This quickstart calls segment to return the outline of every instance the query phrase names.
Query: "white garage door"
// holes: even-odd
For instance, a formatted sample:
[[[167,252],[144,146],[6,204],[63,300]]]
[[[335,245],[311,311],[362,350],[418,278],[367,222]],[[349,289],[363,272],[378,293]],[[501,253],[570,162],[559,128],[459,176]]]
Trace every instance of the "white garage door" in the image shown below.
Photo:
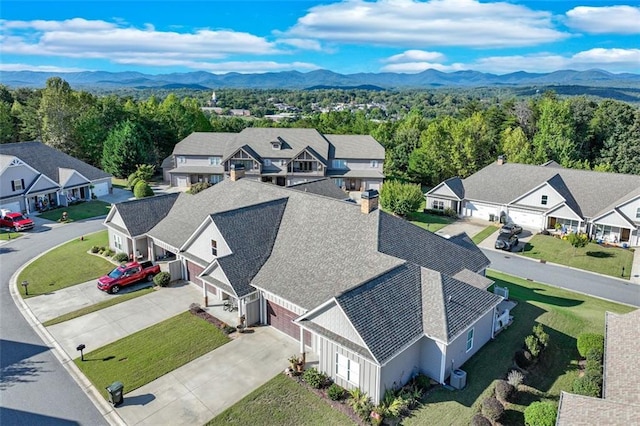
[[[509,220],[523,227],[532,230],[539,231],[542,227],[542,214],[521,211],[509,209]]]
[[[498,215],[496,206],[489,206],[477,203],[466,201],[465,215],[480,219],[489,220],[491,214]]]
[[[188,185],[187,181],[187,177],[182,176],[178,176],[176,179],[176,186],[179,187],[187,187]]]
[[[107,195],[109,192],[109,187],[108,182],[104,182],[100,183],[96,183],[92,191],[96,196],[97,197],[101,197]]]
[[[12,203],[8,203],[0,205],[0,209],[10,210],[12,212],[21,212],[20,203],[18,202],[10,202]]]

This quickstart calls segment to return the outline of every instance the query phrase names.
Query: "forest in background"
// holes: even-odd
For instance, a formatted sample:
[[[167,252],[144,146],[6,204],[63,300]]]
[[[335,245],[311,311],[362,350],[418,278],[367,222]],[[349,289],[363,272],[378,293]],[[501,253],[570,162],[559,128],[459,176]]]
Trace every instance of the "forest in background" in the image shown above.
[[[229,108],[246,108],[252,112],[253,118],[206,115],[201,109],[212,93],[208,91],[150,93],[147,97],[113,94],[99,94],[74,90],[62,78],[49,78],[44,89],[17,88],[12,90],[0,84],[0,143],[39,140],[120,177],[126,176],[135,170],[135,164],[160,164],[172,151],[176,143],[195,131],[238,132],[246,127],[285,127],[314,128],[324,134],[370,134],[386,148],[385,174],[390,177],[432,186],[447,178],[455,176],[466,177],[503,155],[511,162],[538,164],[553,160],[566,167],[634,174],[640,174],[640,110],[631,104],[611,99],[598,100],[582,96],[562,97],[550,91],[523,98],[517,98],[506,93],[475,91],[448,91],[442,90],[397,92],[329,89],[308,91],[288,90],[226,89],[218,95],[217,104]],[[296,118],[277,123],[263,117],[276,111],[275,103],[286,103],[300,109]],[[369,106],[363,109],[323,112],[312,110],[311,105],[329,106],[338,103]]]

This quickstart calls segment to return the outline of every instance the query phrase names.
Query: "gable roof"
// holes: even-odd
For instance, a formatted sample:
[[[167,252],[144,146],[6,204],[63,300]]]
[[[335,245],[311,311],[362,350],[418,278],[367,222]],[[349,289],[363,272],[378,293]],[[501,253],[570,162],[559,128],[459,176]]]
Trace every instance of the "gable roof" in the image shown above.
[[[324,134],[325,138],[330,142],[329,153],[329,158],[344,159],[364,159],[379,160],[383,161],[385,157],[385,151],[383,146],[370,135],[344,135]]]
[[[322,178],[316,180],[290,185],[287,188],[303,192],[307,192],[323,196],[340,200],[345,200],[349,199],[348,194],[344,191],[336,186],[329,178]]]
[[[15,156],[52,180],[58,183],[61,183],[60,169],[69,169],[76,170],[78,173],[91,181],[112,177],[113,176],[78,159],[64,153],[40,142],[33,141],[31,142],[22,142],[16,143],[0,144],[0,154]]]
[[[226,153],[225,157],[228,157],[239,148],[246,145],[251,147],[255,154],[262,158],[291,158],[309,147],[325,162],[328,157],[329,144],[326,139],[315,129],[292,128],[246,128],[239,132],[226,148]],[[281,141],[281,147],[279,150],[273,149],[271,142],[275,140]]]
[[[130,236],[138,236],[146,233],[161,220],[166,216],[177,199],[179,194],[173,193],[171,194],[161,195],[139,199],[126,201],[115,204],[115,208],[118,212],[124,223]]]
[[[210,156],[223,156],[225,153],[225,148],[235,137],[237,133],[219,132],[193,132],[174,146],[173,155],[178,156],[187,155]]]

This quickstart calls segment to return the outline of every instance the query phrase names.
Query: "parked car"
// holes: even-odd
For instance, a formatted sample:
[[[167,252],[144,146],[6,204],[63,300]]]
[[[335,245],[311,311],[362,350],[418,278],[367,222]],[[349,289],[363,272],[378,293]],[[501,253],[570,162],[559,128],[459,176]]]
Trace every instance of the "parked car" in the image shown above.
[[[160,265],[155,265],[150,261],[146,261],[141,263],[135,262],[124,264],[112,270],[110,273],[99,278],[97,286],[100,290],[114,294],[120,291],[122,287],[144,280],[151,282],[154,276],[160,272]]]
[[[0,226],[8,228],[14,231],[22,231],[29,230],[34,228],[34,222],[30,219],[25,217],[20,213],[12,212],[3,208],[0,212]]]
[[[514,234],[516,235],[521,233],[523,229],[522,227],[512,222],[507,223],[501,227],[500,232],[501,233],[510,234]]]
[[[518,237],[514,234],[500,233],[495,243],[495,248],[507,251],[510,251],[519,244]]]

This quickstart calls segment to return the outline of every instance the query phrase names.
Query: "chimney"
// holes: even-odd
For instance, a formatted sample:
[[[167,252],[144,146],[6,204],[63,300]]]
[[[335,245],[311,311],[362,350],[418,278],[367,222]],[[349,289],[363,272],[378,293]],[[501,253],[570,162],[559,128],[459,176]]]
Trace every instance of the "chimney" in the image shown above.
[[[245,173],[244,166],[240,164],[232,164],[230,167],[230,178],[232,181],[236,181],[244,177]]]
[[[378,200],[379,194],[377,190],[367,190],[362,192],[361,197],[361,211],[363,214],[367,214],[378,208]]]
[[[502,165],[506,162],[505,157],[504,155],[499,155],[497,159],[497,165]]]

